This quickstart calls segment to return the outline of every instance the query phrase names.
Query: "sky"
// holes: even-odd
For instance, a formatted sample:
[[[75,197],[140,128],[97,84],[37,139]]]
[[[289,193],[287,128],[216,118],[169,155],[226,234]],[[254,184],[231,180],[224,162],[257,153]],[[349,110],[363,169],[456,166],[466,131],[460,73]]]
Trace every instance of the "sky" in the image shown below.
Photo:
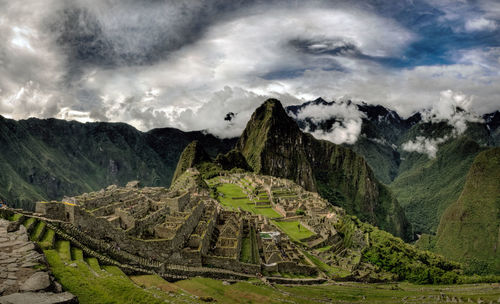
[[[14,119],[55,117],[69,120],[126,122],[143,131],[161,127],[173,127],[185,130],[205,130],[220,137],[234,137],[240,134],[254,109],[269,97],[278,98],[285,105],[298,104],[321,97],[327,100],[350,100],[382,105],[396,110],[403,118],[423,109],[431,113],[441,110],[451,104],[467,102],[468,110],[481,114],[500,110],[500,1],[490,0],[462,1],[458,0],[344,1],[217,0],[209,1],[187,0],[164,1],[158,0],[94,0],[76,1],[52,0],[0,1],[0,115]],[[224,120],[228,112],[236,113],[231,120]]]

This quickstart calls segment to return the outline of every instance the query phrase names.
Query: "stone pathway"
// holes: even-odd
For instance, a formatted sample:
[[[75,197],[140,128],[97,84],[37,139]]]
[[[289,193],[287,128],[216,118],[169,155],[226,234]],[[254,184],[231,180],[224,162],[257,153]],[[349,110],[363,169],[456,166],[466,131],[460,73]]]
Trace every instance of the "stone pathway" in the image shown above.
[[[23,225],[19,225],[15,222],[0,219],[0,304],[9,303],[76,303],[78,302],[75,296],[67,292],[62,292],[62,288],[47,271],[39,270],[34,266],[41,265],[46,265],[45,259],[43,255],[35,250],[35,244],[29,240],[27,231]]]

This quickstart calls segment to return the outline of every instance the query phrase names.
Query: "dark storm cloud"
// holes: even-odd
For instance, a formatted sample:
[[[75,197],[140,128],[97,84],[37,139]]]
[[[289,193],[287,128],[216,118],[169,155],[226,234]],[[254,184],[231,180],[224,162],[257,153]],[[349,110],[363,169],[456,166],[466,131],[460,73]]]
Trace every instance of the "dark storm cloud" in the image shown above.
[[[143,130],[155,127],[172,126],[188,130],[206,129],[220,136],[235,136],[241,131],[252,111],[267,97],[278,97],[287,105],[322,96],[331,99],[346,97],[396,108],[404,116],[423,107],[439,107],[444,92],[452,92],[450,96],[467,96],[471,101],[471,109],[482,113],[498,109],[500,90],[494,85],[500,81],[500,4],[494,0],[460,1],[451,0],[403,1],[325,1],[257,1],[199,0],[169,1],[96,0],[76,1],[50,0],[0,1],[0,39],[4,42],[0,47],[0,114],[15,118],[34,116],[82,120],[125,121]],[[239,113],[230,120],[223,120],[228,112]]]
[[[198,39],[213,22],[220,21],[228,14],[238,9],[243,9],[254,1],[205,1],[187,0],[180,1],[95,1],[90,4],[84,5],[72,2],[65,3],[64,7],[56,13],[50,27],[57,36],[57,41],[65,50],[70,59],[102,66],[131,65],[140,64],[151,64],[166,58],[168,54]]]

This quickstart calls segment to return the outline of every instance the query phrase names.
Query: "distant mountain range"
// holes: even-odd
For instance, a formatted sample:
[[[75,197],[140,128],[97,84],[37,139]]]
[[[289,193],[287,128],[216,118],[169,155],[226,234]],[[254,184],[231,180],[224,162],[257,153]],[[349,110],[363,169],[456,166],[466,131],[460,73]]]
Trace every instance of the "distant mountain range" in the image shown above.
[[[31,119],[17,121],[0,117],[0,199],[12,206],[33,209],[35,201],[58,199],[63,197],[101,189],[111,184],[125,185],[129,180],[140,180],[144,185],[169,187],[180,155],[187,145],[194,140],[200,141],[213,158],[220,152],[227,152],[235,145],[236,139],[219,139],[212,135],[201,132],[184,132],[171,128],[155,129],[145,133],[123,123],[83,123],[53,119]]]

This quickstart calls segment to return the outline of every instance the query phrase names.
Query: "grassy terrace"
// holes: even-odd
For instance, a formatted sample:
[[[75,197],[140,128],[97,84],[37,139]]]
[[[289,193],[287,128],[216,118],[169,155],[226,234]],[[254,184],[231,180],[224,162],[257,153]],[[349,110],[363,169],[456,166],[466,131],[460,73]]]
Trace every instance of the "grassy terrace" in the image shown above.
[[[278,221],[273,221],[273,223],[277,226],[285,233],[296,242],[300,242],[300,240],[314,235],[314,233],[310,231],[302,225],[297,221],[284,222]]]
[[[278,218],[282,217],[275,211],[270,207],[262,207],[256,208],[255,203],[246,198],[240,198],[243,197],[247,197],[243,190],[240,186],[233,184],[222,184],[217,187],[217,191],[221,194],[218,198],[222,205],[226,206],[230,210],[235,210],[239,207],[244,210],[257,214],[261,214],[267,217],[272,218]]]
[[[217,191],[219,194],[218,200],[229,210],[235,210],[239,207],[244,210],[257,214],[261,214],[269,218],[282,218],[282,216],[269,206],[256,206],[254,202],[250,201],[239,185],[233,184],[222,184],[217,186]],[[272,221],[277,226],[294,241],[298,242],[302,239],[312,236],[314,233],[310,231],[297,221],[286,222]],[[259,201],[267,202],[268,200],[267,194],[261,193],[259,196]],[[215,185],[217,180],[213,179],[208,181],[208,184]],[[288,192],[285,193],[291,197],[292,197],[294,193]],[[245,239],[243,245],[245,247]]]

